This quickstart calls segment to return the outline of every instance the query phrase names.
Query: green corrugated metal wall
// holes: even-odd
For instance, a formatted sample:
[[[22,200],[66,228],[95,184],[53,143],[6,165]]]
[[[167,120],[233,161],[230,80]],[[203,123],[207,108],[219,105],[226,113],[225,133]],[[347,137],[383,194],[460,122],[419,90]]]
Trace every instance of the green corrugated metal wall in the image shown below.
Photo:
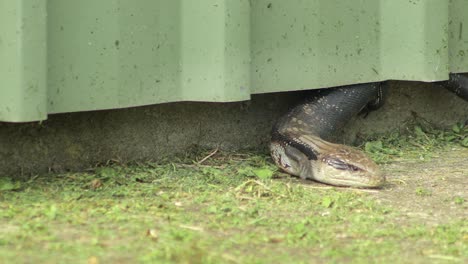
[[[29,121],[46,119],[48,113],[55,113],[117,108],[187,100],[224,102],[249,99],[250,94],[318,88],[391,79],[427,81],[446,80],[449,72],[468,72],[468,15],[468,0],[278,0],[99,0],[0,0],[0,121]]]

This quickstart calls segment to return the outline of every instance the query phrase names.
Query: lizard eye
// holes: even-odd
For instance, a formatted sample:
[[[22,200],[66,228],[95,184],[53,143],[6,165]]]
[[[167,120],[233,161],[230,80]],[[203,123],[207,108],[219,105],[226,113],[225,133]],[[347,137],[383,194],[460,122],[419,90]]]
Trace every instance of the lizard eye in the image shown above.
[[[334,158],[323,159],[324,163],[325,162],[336,169],[343,170],[356,171],[360,171],[362,170],[358,167],[351,164],[347,163],[342,160]]]

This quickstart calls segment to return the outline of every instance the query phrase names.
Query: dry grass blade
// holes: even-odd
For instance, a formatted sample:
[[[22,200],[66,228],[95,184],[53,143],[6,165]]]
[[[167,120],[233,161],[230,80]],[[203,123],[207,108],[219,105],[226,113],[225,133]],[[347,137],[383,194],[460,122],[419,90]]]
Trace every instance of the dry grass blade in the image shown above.
[[[407,182],[401,179],[393,179],[391,180],[387,180],[388,182],[393,183],[407,185]]]
[[[187,229],[189,230],[202,232],[205,230],[203,228],[194,226],[184,225],[179,225],[180,228]]]
[[[429,258],[444,260],[451,261],[455,261],[457,262],[461,260],[460,258],[455,257],[451,256],[441,255],[431,254],[433,255],[428,255]]]
[[[217,148],[214,150],[208,155],[198,162],[196,163],[200,165],[201,164],[210,158],[217,153],[219,149]]]

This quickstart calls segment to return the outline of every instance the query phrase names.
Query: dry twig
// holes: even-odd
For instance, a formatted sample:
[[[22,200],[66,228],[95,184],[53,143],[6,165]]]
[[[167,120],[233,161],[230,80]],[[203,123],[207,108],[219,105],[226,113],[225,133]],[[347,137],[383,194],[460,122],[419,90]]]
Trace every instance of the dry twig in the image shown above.
[[[218,152],[218,148],[217,148],[208,155],[198,162],[197,161],[197,165],[198,163],[199,165],[207,160]]]

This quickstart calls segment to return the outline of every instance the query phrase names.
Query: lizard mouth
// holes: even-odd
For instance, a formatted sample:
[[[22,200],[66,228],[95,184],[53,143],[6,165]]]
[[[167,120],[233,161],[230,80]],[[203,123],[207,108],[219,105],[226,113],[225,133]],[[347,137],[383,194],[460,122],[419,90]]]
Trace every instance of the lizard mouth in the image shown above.
[[[386,181],[384,176],[379,177],[330,177],[328,183],[329,184],[339,186],[359,187],[364,188],[377,188],[382,186]]]

